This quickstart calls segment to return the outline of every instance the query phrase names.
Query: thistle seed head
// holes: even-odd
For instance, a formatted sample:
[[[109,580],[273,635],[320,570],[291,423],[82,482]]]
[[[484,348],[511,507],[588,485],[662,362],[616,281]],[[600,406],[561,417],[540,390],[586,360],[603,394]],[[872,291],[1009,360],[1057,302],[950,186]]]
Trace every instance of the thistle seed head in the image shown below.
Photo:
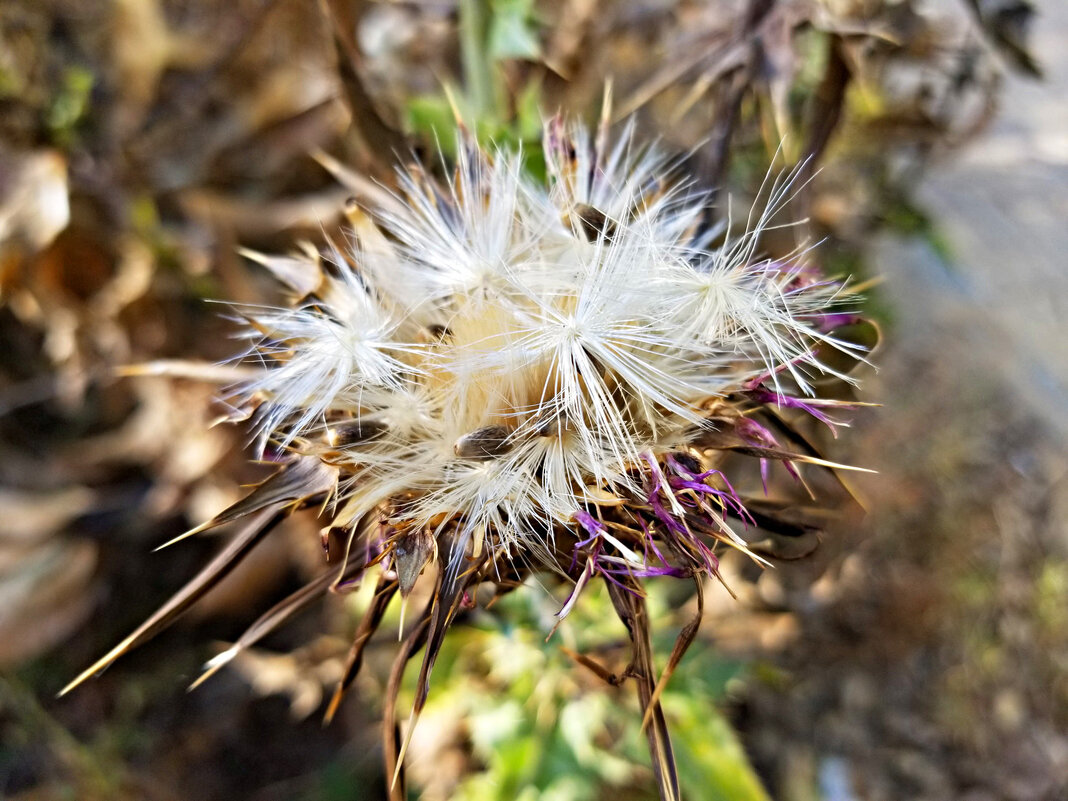
[[[734,528],[756,526],[791,537],[814,528],[762,498],[742,496],[722,469],[729,453],[755,457],[764,480],[776,461],[801,482],[803,464],[834,472],[843,466],[821,459],[806,439],[792,435],[789,414],[805,414],[834,427],[829,409],[842,403],[816,397],[817,379],[846,377],[827,354],[865,356],[845,330],[860,325],[841,283],[825,279],[799,259],[763,259],[758,251],[761,234],[797,188],[793,173],[769,181],[766,204],[741,227],[708,228],[706,195],[667,177],[669,164],[653,150],[635,147],[629,132],[615,145],[553,119],[544,133],[547,182],[531,177],[519,153],[480,149],[462,134],[455,170],[439,181],[417,166],[399,173],[397,192],[380,208],[354,209],[351,247],[329,246],[325,266],[315,252],[274,270],[300,297],[290,308],[241,308],[248,362],[261,368],[233,393],[240,406],[257,408],[260,440],[289,453],[288,462],[248,497],[191,533],[245,517],[249,522],[225,550],[161,610],[73,683],[91,675],[174,619],[232,568],[285,512],[311,505],[327,518],[323,543],[336,531],[347,544],[340,567],[269,611],[235,645],[208,664],[209,675],[330,587],[349,587],[378,565],[377,591],[358,632],[328,717],[360,668],[364,649],[396,592],[407,597],[427,564],[437,566],[432,597],[402,646],[390,688],[393,703],[405,662],[424,647],[415,705],[418,714],[429,692],[429,676],[446,629],[482,583],[507,592],[537,569],[554,572],[572,587],[557,616],[563,620],[593,578],[603,580],[635,646],[631,675],[637,678],[661,794],[678,797],[659,690],[696,634],[696,623],[685,628],[660,683],[654,679],[641,580],[662,575],[693,579],[701,600],[703,575],[718,576],[717,548],[735,547],[758,559]],[[387,706],[387,764],[394,774],[402,763],[391,706]]]
[[[453,176],[439,183],[418,168],[400,174],[400,204],[361,220],[350,252],[337,250],[318,293],[291,309],[245,309],[251,359],[263,363],[263,372],[242,388],[246,400],[263,398],[263,435],[307,453],[326,440],[343,475],[336,499],[336,526],[348,527],[376,508],[407,528],[430,528],[466,542],[489,537],[492,554],[530,554],[552,564],[555,535],[603,497],[642,497],[650,478],[646,455],[658,464],[666,454],[697,446],[711,407],[763,376],[776,392],[786,376],[799,394],[812,393],[811,378],[822,373],[819,345],[842,346],[820,324],[842,291],[836,283],[812,280],[802,266],[755,257],[760,232],[793,188],[790,178],[774,182],[769,204],[740,236],[711,248],[701,225],[705,196],[664,178],[665,162],[652,151],[637,151],[628,135],[612,149],[599,154],[583,128],[566,129],[556,120],[545,134],[549,186],[528,176],[519,154],[463,146]]]

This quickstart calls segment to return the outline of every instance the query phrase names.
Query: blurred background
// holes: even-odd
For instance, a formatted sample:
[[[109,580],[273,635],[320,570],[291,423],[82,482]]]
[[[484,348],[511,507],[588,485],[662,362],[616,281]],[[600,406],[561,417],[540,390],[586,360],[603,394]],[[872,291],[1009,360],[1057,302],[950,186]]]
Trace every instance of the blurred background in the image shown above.
[[[684,160],[685,171],[716,190],[714,213],[748,206],[774,157],[813,178],[793,208],[823,270],[872,283],[867,312],[881,323],[884,341],[863,379],[863,398],[882,407],[857,411],[830,455],[878,470],[853,484],[868,514],[841,520],[761,574],[725,556],[724,573],[739,599],[713,586],[700,636],[664,697],[687,799],[874,801],[885,799],[1064,801],[1068,790],[1068,264],[1068,5],[1017,0],[475,0],[407,2],[352,0],[0,0],[0,797],[15,799],[231,799],[317,801],[384,798],[378,744],[382,693],[393,648],[387,622],[353,694],[328,728],[320,720],[368,592],[329,596],[192,693],[184,691],[205,662],[271,604],[323,569],[315,521],[297,515],[179,624],[64,699],[55,692],[177,590],[220,545],[219,537],[194,538],[158,554],[152,549],[233,501],[264,469],[250,464],[241,427],[213,427],[216,387],[184,377],[183,360],[225,361],[237,351],[220,301],[277,302],[278,286],[238,248],[286,253],[340,226],[345,200],[367,180],[389,182],[395,161],[449,146],[455,106],[480,138],[537,149],[543,116],[560,111],[592,122],[611,77],[615,115]],[[429,799],[652,799],[655,794],[631,688],[610,688],[568,657],[561,645],[623,664],[627,636],[597,595],[545,643],[558,600],[533,590],[471,614],[452,630],[409,756],[413,797]],[[693,600],[653,587],[658,656],[664,660]],[[122,365],[171,358],[170,374],[122,378]],[[767,238],[770,255],[797,243]]]

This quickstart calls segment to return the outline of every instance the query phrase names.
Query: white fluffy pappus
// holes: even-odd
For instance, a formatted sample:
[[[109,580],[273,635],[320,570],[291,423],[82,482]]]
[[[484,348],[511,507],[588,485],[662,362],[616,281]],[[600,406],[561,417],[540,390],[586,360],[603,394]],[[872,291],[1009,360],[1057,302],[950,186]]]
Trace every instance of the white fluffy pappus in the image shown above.
[[[501,553],[521,549],[549,559],[554,528],[608,497],[640,495],[649,460],[686,445],[705,424],[709,404],[766,375],[779,393],[782,375],[797,393],[812,395],[811,377],[823,372],[816,345],[851,346],[832,340],[820,322],[839,299],[840,284],[810,279],[803,267],[757,257],[758,238],[795,189],[792,176],[772,182],[769,203],[750,218],[742,234],[712,248],[714,234],[701,225],[708,198],[682,182],[667,182],[665,158],[634,146],[629,132],[610,150],[580,127],[567,129],[554,121],[544,136],[548,183],[532,178],[518,153],[479,151],[463,138],[453,177],[438,183],[418,167],[401,173],[396,205],[359,219],[351,253],[334,250],[320,290],[292,309],[244,308],[251,357],[266,368],[239,390],[247,398],[262,399],[264,433],[287,447],[298,441],[343,468],[334,526],[348,526],[373,509],[387,509],[391,524],[440,531],[452,525],[477,553],[488,533]]]
[[[759,257],[760,239],[797,188],[797,172],[768,182],[762,202],[737,233],[731,219],[719,229],[706,224],[708,196],[668,177],[670,163],[654,151],[635,147],[629,132],[609,148],[605,124],[595,136],[553,120],[544,133],[547,182],[535,178],[519,153],[481,150],[462,135],[453,175],[438,181],[417,165],[399,173],[396,194],[381,193],[374,208],[349,210],[355,233],[349,247],[307,248],[302,258],[247,253],[295,291],[291,308],[240,307],[246,364],[210,370],[212,376],[252,376],[233,388],[234,416],[255,415],[258,437],[283,452],[278,470],[240,500],[175,540],[240,520],[245,521],[211,562],[146,621],[63,689],[65,693],[176,619],[227,574],[291,511],[312,506],[326,522],[321,539],[332,568],[263,613],[233,645],[209,662],[197,685],[330,589],[346,590],[375,575],[375,592],[361,621],[326,716],[330,718],[361,668],[365,649],[396,593],[407,600],[427,565],[434,564],[434,588],[396,655],[384,713],[386,769],[396,783],[444,636],[462,607],[514,588],[545,566],[571,586],[555,617],[563,621],[592,580],[604,581],[614,612],[630,632],[633,659],[626,672],[637,684],[660,797],[679,799],[678,782],[660,693],[699,629],[706,576],[719,577],[718,546],[737,548],[762,564],[775,555],[776,539],[815,541],[828,516],[812,488],[849,500],[849,487],[801,428],[806,417],[835,426],[827,410],[857,404],[816,395],[827,375],[839,378],[878,340],[877,328],[842,306],[848,292],[803,263],[803,251],[781,261]],[[697,616],[684,627],[659,680],[652,656],[643,580],[667,576],[693,582]],[[420,650],[422,662],[405,741],[397,742],[396,704],[405,665]],[[794,495],[768,493],[767,474],[777,462],[797,481]],[[743,485],[734,474],[740,455],[759,467]],[[734,524],[768,533],[767,541],[739,536]],[[811,486],[800,472],[803,464],[821,472]],[[347,544],[338,559],[329,546],[338,537]]]

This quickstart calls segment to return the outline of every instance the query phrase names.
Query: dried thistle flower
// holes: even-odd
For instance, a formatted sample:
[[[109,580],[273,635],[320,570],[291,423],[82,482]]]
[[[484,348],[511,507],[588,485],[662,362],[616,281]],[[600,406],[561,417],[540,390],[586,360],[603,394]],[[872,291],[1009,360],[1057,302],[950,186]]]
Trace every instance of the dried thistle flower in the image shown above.
[[[693,580],[701,606],[703,576],[718,576],[717,545],[750,551],[736,526],[776,527],[775,508],[739,494],[720,468],[727,453],[758,458],[766,482],[768,463],[781,462],[795,477],[804,463],[835,469],[806,444],[783,447],[781,408],[797,408],[833,425],[825,410],[839,402],[816,397],[815,380],[830,375],[846,378],[824,358],[832,350],[860,356],[863,348],[835,335],[842,324],[854,322],[843,287],[798,262],[757,258],[759,236],[796,187],[789,176],[771,183],[769,201],[736,238],[705,225],[705,197],[684,183],[669,183],[665,158],[634,146],[629,134],[609,149],[604,129],[595,137],[554,119],[544,133],[548,186],[530,177],[519,154],[479,149],[463,136],[453,177],[439,182],[417,167],[399,174],[399,192],[380,208],[352,213],[356,234],[351,249],[330,246],[327,260],[259,258],[300,296],[291,308],[242,308],[249,361],[260,365],[234,392],[235,406],[256,417],[261,443],[285,454],[283,467],[243,500],[189,534],[247,517],[246,526],[208,567],[149,620],[71,684],[75,685],[169,623],[219,580],[291,509],[315,505],[346,545],[337,567],[264,614],[235,645],[208,664],[207,676],[329,589],[351,584],[378,565],[377,592],[358,631],[328,717],[359,670],[365,647],[397,592],[406,598],[427,565],[437,566],[433,597],[403,641],[390,682],[385,725],[387,768],[396,781],[404,757],[393,715],[404,665],[424,647],[412,723],[426,701],[431,671],[444,635],[461,606],[474,603],[480,584],[505,593],[537,570],[556,574],[572,588],[557,617],[565,618],[590,580],[603,580],[633,642],[633,662],[623,676],[636,678],[660,794],[670,800],[680,794],[659,694],[696,632],[697,620],[685,628],[658,682],[654,669],[641,578],[671,576]]]

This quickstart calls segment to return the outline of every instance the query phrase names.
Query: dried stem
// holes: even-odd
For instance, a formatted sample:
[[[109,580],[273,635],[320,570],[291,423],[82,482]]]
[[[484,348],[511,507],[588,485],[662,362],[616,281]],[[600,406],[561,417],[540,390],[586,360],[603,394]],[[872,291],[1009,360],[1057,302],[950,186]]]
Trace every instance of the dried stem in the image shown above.
[[[621,576],[617,583],[606,582],[615,611],[628,630],[632,644],[632,661],[626,672],[637,680],[639,698],[644,716],[648,717],[649,723],[645,730],[649,745],[653,769],[662,801],[678,801],[681,797],[676,767],[665,715],[656,693],[656,686],[647,605],[639,582],[630,576]]]

